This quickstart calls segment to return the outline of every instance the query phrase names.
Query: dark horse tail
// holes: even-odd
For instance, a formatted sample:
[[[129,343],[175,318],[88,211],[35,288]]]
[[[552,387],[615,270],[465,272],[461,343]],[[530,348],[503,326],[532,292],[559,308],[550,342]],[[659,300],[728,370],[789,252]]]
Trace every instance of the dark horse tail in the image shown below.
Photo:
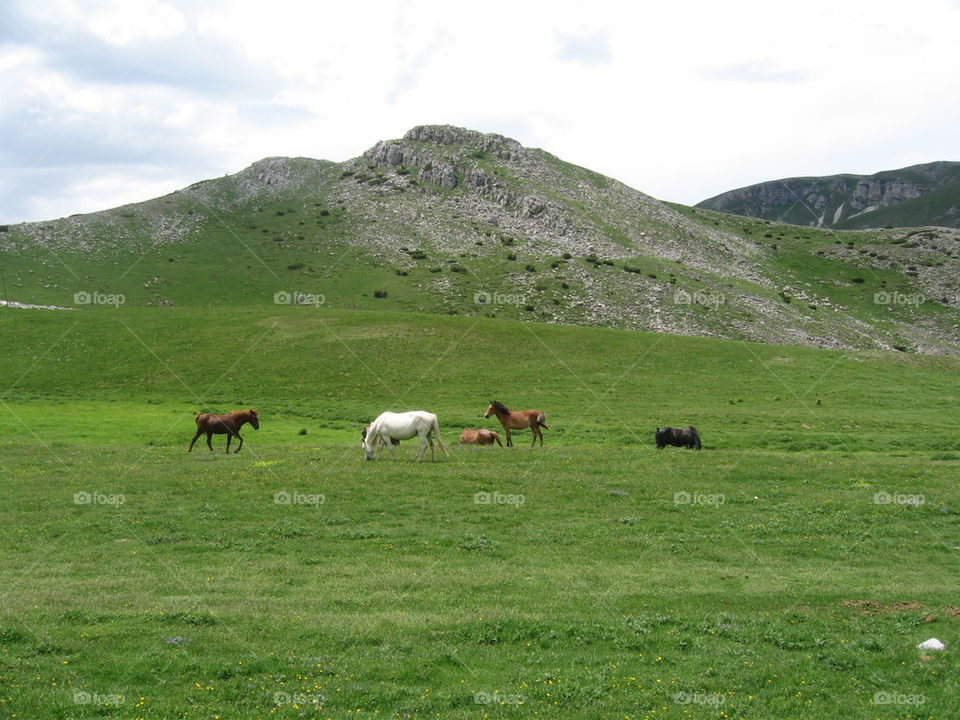
[[[537,425],[545,429],[549,429],[545,422],[545,413],[541,412],[537,415],[536,421]]]
[[[698,433],[696,429],[691,425],[688,429],[690,433],[691,447],[698,450],[701,449],[701,441]]]

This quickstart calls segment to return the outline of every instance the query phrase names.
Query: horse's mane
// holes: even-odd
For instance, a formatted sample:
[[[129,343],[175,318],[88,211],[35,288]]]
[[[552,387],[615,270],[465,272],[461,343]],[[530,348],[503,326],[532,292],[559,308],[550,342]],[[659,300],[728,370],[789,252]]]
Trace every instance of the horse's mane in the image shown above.
[[[498,401],[493,401],[490,403],[496,412],[509,413],[511,412],[505,405]]]

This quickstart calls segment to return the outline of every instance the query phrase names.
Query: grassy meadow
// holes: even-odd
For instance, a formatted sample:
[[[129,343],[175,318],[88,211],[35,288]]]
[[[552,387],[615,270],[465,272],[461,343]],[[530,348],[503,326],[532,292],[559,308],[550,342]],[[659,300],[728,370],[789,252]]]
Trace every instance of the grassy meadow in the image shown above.
[[[5,501],[0,508],[0,718],[360,718],[602,718],[611,720],[705,718],[842,718],[950,720],[960,705],[960,643],[958,360],[901,353],[850,353],[482,318],[267,306],[204,308],[91,308],[71,312],[7,311],[0,315],[0,473]],[[362,461],[358,428],[381,411],[418,408],[437,412],[450,455],[418,465],[413,440],[398,447],[399,460]],[[546,447],[530,449],[528,432],[517,432],[513,449],[458,446],[462,427],[498,427],[481,413],[490,400],[547,412]],[[257,407],[262,429],[243,428],[244,450],[226,455],[222,436],[187,453],[195,413]],[[699,429],[704,450],[654,449],[652,435],[659,424]],[[946,652],[920,652],[915,645],[934,636],[947,643]]]

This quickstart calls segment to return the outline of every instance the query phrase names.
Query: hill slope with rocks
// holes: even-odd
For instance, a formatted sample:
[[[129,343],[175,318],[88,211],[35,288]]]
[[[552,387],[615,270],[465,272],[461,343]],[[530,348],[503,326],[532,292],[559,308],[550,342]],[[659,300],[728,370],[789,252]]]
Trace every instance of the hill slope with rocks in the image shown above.
[[[340,163],[304,158],[267,158],[232,176],[199,182],[167,196],[106,211],[45,222],[0,227],[9,301],[107,310],[120,302],[161,306],[298,303],[309,313],[331,307],[495,316],[832,348],[895,349],[936,354],[959,354],[960,232],[942,228],[848,232],[802,227],[663,203],[619,182],[503,136],[447,126],[419,126],[398,139],[378,142],[357,158]]]

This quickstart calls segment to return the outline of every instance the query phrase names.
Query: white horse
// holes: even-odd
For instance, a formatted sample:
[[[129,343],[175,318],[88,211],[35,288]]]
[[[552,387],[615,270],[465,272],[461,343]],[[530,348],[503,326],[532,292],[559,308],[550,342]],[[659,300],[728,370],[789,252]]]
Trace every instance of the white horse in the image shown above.
[[[379,450],[378,456],[382,454],[383,446],[389,447],[394,460],[398,459],[391,440],[406,440],[418,435],[422,444],[415,460],[420,461],[424,456],[428,443],[431,451],[431,459],[435,460],[433,436],[445,454],[450,455],[440,436],[440,429],[436,415],[423,411],[411,411],[403,413],[395,413],[387,411],[379,415],[370,425],[363,442],[365,460],[373,460],[375,452]]]

